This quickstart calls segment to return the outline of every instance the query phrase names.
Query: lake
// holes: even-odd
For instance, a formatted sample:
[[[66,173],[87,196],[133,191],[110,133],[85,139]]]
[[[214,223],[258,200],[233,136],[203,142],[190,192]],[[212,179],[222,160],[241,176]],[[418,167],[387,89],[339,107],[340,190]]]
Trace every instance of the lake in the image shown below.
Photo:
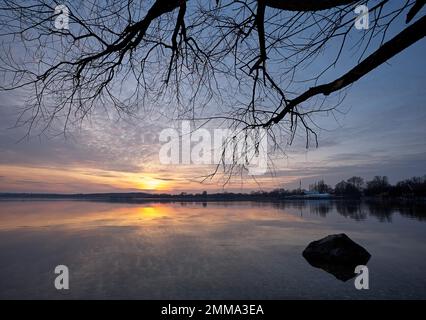
[[[313,299],[426,299],[426,207],[421,205],[397,205],[344,201],[313,200],[274,203],[260,202],[160,203],[133,204],[81,201],[0,201],[0,299],[44,299]],[[344,282],[324,270],[311,266],[301,254],[310,242],[335,233],[344,233],[371,253],[368,263],[370,288],[366,290],[356,290],[353,279]],[[54,286],[55,275],[54,270],[57,265],[65,265],[70,269],[69,290],[56,290]]]

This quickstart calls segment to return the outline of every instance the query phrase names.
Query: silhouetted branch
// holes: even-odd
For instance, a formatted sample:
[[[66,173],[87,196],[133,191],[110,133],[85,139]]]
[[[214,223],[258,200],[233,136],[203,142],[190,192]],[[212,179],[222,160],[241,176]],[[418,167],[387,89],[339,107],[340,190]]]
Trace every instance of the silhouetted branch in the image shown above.
[[[318,94],[328,95],[345,87],[353,83],[397,54],[421,39],[426,35],[426,17],[423,17],[383,45],[376,51],[348,72],[339,78],[331,82],[311,88],[296,98],[290,101],[288,105],[276,116],[275,116],[264,125],[267,126],[280,122],[294,107]]]
[[[65,131],[70,122],[77,123],[88,116],[96,108],[114,109],[118,112],[132,115],[140,109],[147,110],[154,109],[172,119],[215,120],[236,132],[257,128],[267,128],[275,147],[280,148],[300,136],[309,147],[311,138],[318,144],[314,114],[321,113],[334,115],[344,96],[344,89],[423,37],[425,28],[424,16],[404,29],[400,26],[418,15],[425,1],[409,0],[399,3],[387,0],[280,0],[193,1],[175,0],[128,1],[76,0],[69,3],[69,29],[54,28],[56,2],[45,0],[0,0],[0,63],[0,90],[17,90],[26,100],[17,123],[28,127],[28,133],[35,128],[43,132],[55,121],[62,123]],[[354,8],[362,4],[369,8],[370,28],[365,30],[354,29]],[[333,81],[336,77],[333,70],[343,61],[350,55],[354,65],[347,73]],[[388,30],[397,33],[388,41]],[[333,92],[342,94],[325,99]]]

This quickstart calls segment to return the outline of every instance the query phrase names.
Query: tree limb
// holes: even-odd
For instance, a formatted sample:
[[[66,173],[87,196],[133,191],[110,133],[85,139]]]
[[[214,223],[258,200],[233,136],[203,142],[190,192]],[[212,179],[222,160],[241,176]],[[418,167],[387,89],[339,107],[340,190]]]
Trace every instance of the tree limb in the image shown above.
[[[414,17],[422,8],[426,3],[426,0],[417,0],[413,7],[410,10],[407,15],[406,22],[407,23],[409,23]]]
[[[355,82],[365,75],[391,58],[421,39],[426,35],[426,16],[424,16],[405,29],[393,38],[384,44],[377,50],[364,60],[348,72],[339,78],[331,82],[311,88],[289,102],[287,106],[277,115],[271,118],[264,126],[268,128],[271,124],[280,122],[283,118],[299,104],[319,94],[328,95],[345,87]]]

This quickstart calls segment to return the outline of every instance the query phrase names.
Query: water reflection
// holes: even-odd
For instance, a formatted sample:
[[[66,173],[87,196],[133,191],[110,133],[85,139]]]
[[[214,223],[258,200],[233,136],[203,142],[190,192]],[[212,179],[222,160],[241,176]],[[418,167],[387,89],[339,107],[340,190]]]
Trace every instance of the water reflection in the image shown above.
[[[84,202],[84,210],[81,210],[81,201],[24,201],[20,202],[10,201],[1,201],[0,205],[2,209],[0,217],[0,228],[53,226],[86,227],[104,225],[112,225],[116,226],[161,223],[163,219],[168,219],[175,223],[179,223],[183,219],[187,218],[188,208],[196,210],[200,208],[208,211],[203,214],[199,212],[190,218],[202,223],[213,223],[215,219],[221,220],[220,211],[213,215],[209,213],[216,212],[210,208],[219,205],[221,209],[226,209],[239,206],[240,202],[212,202],[209,206],[206,202],[198,203],[194,202],[164,203],[149,203],[141,205],[100,202]],[[258,220],[276,220],[278,211],[280,220],[286,218],[292,220],[296,219],[293,214],[288,214],[288,210],[298,214],[301,218],[305,214],[317,215],[324,218],[332,212],[357,221],[365,221],[369,216],[375,218],[380,222],[392,223],[392,217],[396,215],[426,222],[426,204],[416,203],[417,204],[378,202],[312,200],[310,201],[267,202],[247,202],[247,208],[242,212],[235,214],[228,210],[226,212],[227,219],[232,218],[246,221],[251,219]],[[277,210],[272,212],[263,209],[272,207]]]
[[[372,201],[359,201],[343,200],[339,201],[325,200],[298,201],[293,201],[273,202],[274,207],[279,208],[283,210],[288,209],[296,209],[300,211],[307,211],[311,213],[316,214],[322,217],[326,217],[331,211],[335,211],[339,214],[345,217],[360,221],[366,220],[368,215],[375,217],[381,222],[392,222],[392,216],[397,214],[422,221],[426,220],[426,202],[417,202],[413,203],[400,201],[380,201],[376,200]]]
[[[82,203],[78,201],[74,202],[66,201],[34,202],[24,201],[22,202],[7,202],[1,203],[2,211],[0,218],[0,228],[5,229],[24,227],[30,228],[43,227],[55,227],[72,228],[107,226],[117,226],[153,224],[158,223],[163,219],[166,219],[175,213],[172,207],[163,205],[131,206],[89,202],[84,202],[84,210],[82,210]],[[173,222],[179,222],[175,218]]]
[[[163,299],[218,299],[351,298],[398,298],[403,297],[426,298],[426,231],[424,206],[403,204],[395,205],[383,205],[355,202],[324,201],[258,202],[156,203],[133,204],[75,201],[1,201],[0,209],[0,298],[118,298]],[[307,264],[301,253],[309,242],[333,233],[344,233],[367,248],[373,257],[369,263],[373,283],[370,290],[361,294],[350,281],[345,282],[337,281],[334,276]],[[53,288],[54,266],[64,264],[70,268],[72,275],[71,289],[65,296]]]
[[[319,268],[331,274],[337,279],[342,281],[345,282],[355,277],[355,275],[356,275],[354,271],[357,265],[367,265],[369,258],[358,263],[349,265],[342,264],[322,263],[319,262],[314,260],[311,260],[307,258],[307,262],[312,266],[316,268]]]
[[[342,202],[336,202],[336,209],[339,214],[345,217],[351,218],[355,220],[360,221],[365,220],[367,217],[367,210],[362,206],[360,202],[354,201],[355,202],[349,201],[345,202],[341,201]]]

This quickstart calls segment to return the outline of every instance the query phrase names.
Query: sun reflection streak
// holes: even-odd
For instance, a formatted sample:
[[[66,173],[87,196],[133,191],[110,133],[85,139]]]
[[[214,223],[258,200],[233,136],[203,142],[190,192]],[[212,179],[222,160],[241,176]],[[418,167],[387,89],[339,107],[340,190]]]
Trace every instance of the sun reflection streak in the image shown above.
[[[284,220],[290,223],[297,223],[304,222],[303,218],[277,210],[265,212],[259,208],[246,204],[244,211],[236,211],[234,207],[238,208],[238,204],[231,204],[221,205],[211,204],[205,208],[200,203],[160,203],[130,204],[99,202],[84,202],[84,206],[80,201],[37,201],[25,202],[5,201],[0,203],[1,208],[0,217],[0,229],[11,229],[25,227],[37,228],[42,227],[81,228],[93,228],[107,226],[165,226],[180,226],[185,229],[214,228],[220,228],[229,223],[252,221]]]

